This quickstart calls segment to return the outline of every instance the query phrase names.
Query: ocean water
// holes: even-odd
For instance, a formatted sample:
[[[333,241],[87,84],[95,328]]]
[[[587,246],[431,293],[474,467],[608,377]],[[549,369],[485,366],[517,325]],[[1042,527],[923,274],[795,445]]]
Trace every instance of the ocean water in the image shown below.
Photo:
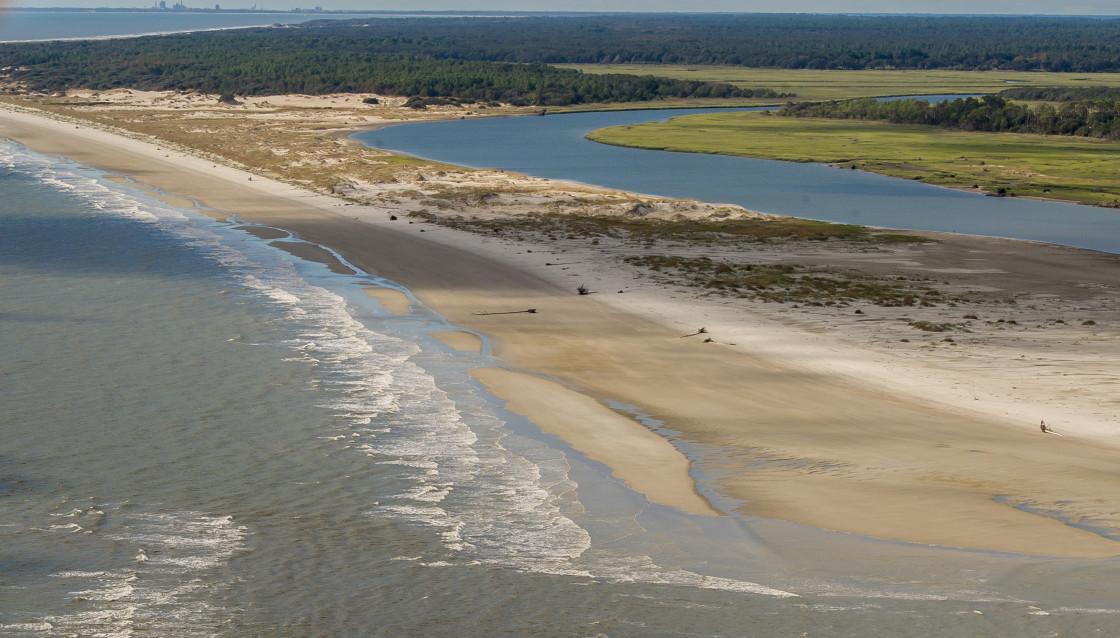
[[[887,542],[739,516],[695,517],[649,503],[561,442],[505,410],[465,373],[493,362],[488,354],[462,354],[440,344],[429,333],[454,328],[418,303],[407,316],[386,314],[361,287],[396,285],[364,274],[338,275],[279,250],[214,211],[169,207],[142,188],[58,158],[37,155],[12,142],[0,147],[0,636],[495,636],[998,635],[1112,635],[1120,625],[1120,562],[1049,560]],[[721,451],[686,447],[702,489],[724,510],[734,507],[709,487]],[[616,406],[655,428],[635,406]]]
[[[227,11],[210,13],[133,11],[124,9],[117,11],[84,11],[80,10],[46,11],[23,10],[19,11],[0,11],[0,42],[69,39],[90,39],[249,27],[269,26],[275,24],[296,24],[312,20],[368,17],[367,14],[275,13],[263,13]]]
[[[48,40],[97,39],[279,25],[289,25],[320,20],[343,20],[364,18],[387,19],[433,17],[449,17],[438,13],[421,13],[417,14],[355,11],[343,13],[306,12],[278,10],[274,12],[228,9],[218,12],[199,11],[160,11],[101,8],[97,10],[69,9],[39,10],[29,8],[13,11],[5,11],[0,3],[0,42],[14,42]],[[462,17],[464,13],[451,14]]]

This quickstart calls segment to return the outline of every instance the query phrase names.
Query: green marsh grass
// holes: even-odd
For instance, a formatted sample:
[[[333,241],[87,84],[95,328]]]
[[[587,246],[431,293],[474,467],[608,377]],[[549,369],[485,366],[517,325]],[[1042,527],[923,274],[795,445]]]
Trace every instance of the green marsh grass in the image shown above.
[[[847,165],[872,172],[944,186],[970,188],[975,187],[994,194],[1038,197],[1120,207],[1120,144],[1091,138],[954,131],[928,126],[859,121],[780,117],[756,112],[679,116],[666,122],[602,129],[588,134],[589,139],[603,143],[652,149],[734,155],[766,159]]]
[[[627,263],[648,269],[661,279],[674,283],[703,288],[716,295],[754,299],[769,302],[827,305],[862,302],[883,306],[930,306],[947,301],[943,294],[930,287],[866,276],[857,273],[792,264],[749,264],[720,261],[705,257],[687,257],[662,255],[627,256]]]
[[[946,94],[981,94],[992,93],[1014,86],[1120,86],[1120,73],[1063,73],[995,71],[905,70],[829,70],[753,68],[722,66],[642,65],[609,65],[586,64],[582,65],[556,65],[577,69],[590,74],[622,73],[704,81],[726,82],[742,88],[771,89],[783,93],[796,93],[796,100],[814,101],[865,97]]]
[[[488,234],[535,235],[555,238],[590,239],[606,237],[644,243],[659,241],[670,241],[711,244],[722,243],[808,241],[846,241],[862,245],[872,245],[931,242],[929,238],[899,233],[880,233],[866,227],[794,218],[717,220],[668,220],[629,218],[618,216],[592,216],[551,213],[534,214],[485,220],[440,217],[429,214],[419,216],[442,225]]]

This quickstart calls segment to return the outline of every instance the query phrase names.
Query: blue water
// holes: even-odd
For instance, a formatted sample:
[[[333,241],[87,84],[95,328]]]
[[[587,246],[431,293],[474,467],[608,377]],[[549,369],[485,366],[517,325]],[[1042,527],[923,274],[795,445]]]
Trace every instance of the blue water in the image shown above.
[[[397,125],[353,135],[367,145],[464,166],[499,169],[653,195],[737,204],[754,211],[845,223],[1035,240],[1120,254],[1120,211],[1062,203],[1010,198],[996,198],[819,164],[792,163],[723,156],[630,149],[599,144],[585,140],[586,133],[599,128],[665,120],[685,113],[675,110],[567,114],[542,117],[492,118]],[[686,113],[707,113],[721,110],[705,109]]]
[[[369,17],[365,14],[279,13],[262,13],[227,11],[215,13],[110,11],[22,11],[0,11],[0,42],[69,39],[87,39],[261,26],[276,24],[296,24],[312,20]]]
[[[417,303],[407,315],[389,315],[361,287],[394,284],[368,275],[339,275],[270,246],[235,222],[217,222],[203,210],[170,208],[140,188],[110,180],[96,171],[0,142],[0,636],[247,636],[374,635],[703,636],[828,634],[973,636],[997,627],[1024,635],[1088,635],[1120,624],[1118,561],[1053,561],[885,542],[740,516],[695,517],[649,503],[611,477],[606,469],[502,408],[465,372],[492,362],[488,355],[457,353],[430,336],[453,327]],[[694,449],[695,474],[708,491],[708,463],[718,466],[720,450]]]

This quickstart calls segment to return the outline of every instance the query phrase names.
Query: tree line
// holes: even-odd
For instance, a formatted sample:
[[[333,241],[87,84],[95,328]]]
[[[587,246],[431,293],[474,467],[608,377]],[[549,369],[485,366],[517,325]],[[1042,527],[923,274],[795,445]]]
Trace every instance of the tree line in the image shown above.
[[[392,18],[316,21],[300,25],[97,41],[0,44],[0,78],[40,90],[60,90],[73,87],[200,90],[245,95],[296,93],[372,92],[413,97],[440,97],[546,106],[599,102],[629,102],[671,98],[714,98],[783,97],[770,89],[741,89],[729,84],[619,74],[596,76],[550,66],[561,63],[653,63],[825,69],[998,69],[1094,72],[1120,70],[1120,19],[1047,17],[866,16],[763,14],[624,14],[469,18]]]
[[[989,95],[978,99],[970,97],[931,104],[925,100],[909,99],[883,101],[869,98],[846,101],[788,104],[778,111],[778,115],[789,117],[812,117],[885,121],[898,124],[920,124],[969,131],[1006,132],[1094,137],[1112,140],[1120,139],[1120,100],[1087,100],[1066,102],[1056,106],[1048,104],[1030,105],[1012,102],[999,95]]]
[[[1099,72],[1120,70],[1120,18],[1005,16],[890,16],[762,14],[621,14],[609,15],[497,18],[435,18],[340,21],[329,20],[301,25],[298,29],[321,30],[366,40],[379,47],[404,53],[504,62],[685,64],[818,69],[931,69]]]
[[[586,103],[631,102],[670,98],[737,98],[790,96],[765,89],[746,89],[723,83],[618,74],[594,75],[535,62],[514,63],[403,53],[360,38],[288,29],[258,29],[106,40],[0,44],[0,75],[35,90],[56,91],[77,87],[99,90],[125,87],[143,90],[191,90],[236,95],[311,94],[370,92],[388,95],[430,97],[441,96],[473,101],[498,101],[522,105],[557,106]]]
[[[1079,87],[1039,87],[1025,86],[1006,89],[999,92],[1000,96],[1013,100],[1063,102],[1093,100],[1108,100],[1113,101],[1120,100],[1120,87],[1093,86]]]

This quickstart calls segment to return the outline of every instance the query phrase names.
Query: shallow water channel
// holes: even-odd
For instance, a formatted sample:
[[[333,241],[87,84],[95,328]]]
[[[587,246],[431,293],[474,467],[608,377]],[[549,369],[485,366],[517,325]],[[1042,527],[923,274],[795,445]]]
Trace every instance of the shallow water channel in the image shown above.
[[[729,111],[733,109],[666,110],[579,113],[533,117],[509,117],[402,124],[357,134],[353,137],[370,146],[469,167],[502,169],[538,177],[565,180],[653,195],[737,204],[754,211],[855,224],[1025,239],[1120,253],[1120,211],[1066,203],[994,197],[824,165],[614,147],[585,140],[586,133],[604,127],[659,121],[690,114]]]

